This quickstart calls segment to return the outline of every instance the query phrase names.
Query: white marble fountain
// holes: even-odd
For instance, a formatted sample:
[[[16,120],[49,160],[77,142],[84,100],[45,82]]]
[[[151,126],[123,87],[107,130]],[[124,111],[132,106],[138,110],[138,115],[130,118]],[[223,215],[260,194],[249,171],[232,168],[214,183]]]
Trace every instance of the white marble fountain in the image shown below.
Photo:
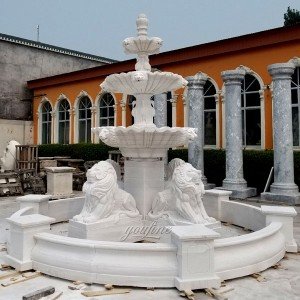
[[[68,279],[105,284],[126,285],[145,287],[175,287],[181,290],[219,287],[222,280],[243,276],[264,270],[278,262],[284,255],[286,251],[295,252],[297,248],[293,236],[293,218],[296,214],[293,207],[264,206],[260,208],[228,200],[231,192],[220,190],[210,190],[205,192],[201,177],[201,172],[178,158],[173,160],[168,164],[165,175],[164,159],[168,148],[186,145],[196,137],[196,130],[192,128],[167,127],[157,128],[152,121],[155,113],[151,99],[153,95],[183,87],[188,83],[179,75],[166,72],[151,72],[148,55],[157,53],[163,41],[159,38],[151,38],[147,36],[148,20],[142,13],[137,20],[138,37],[124,39],[123,45],[127,53],[138,54],[134,72],[109,75],[101,85],[104,91],[134,95],[136,100],[133,104],[134,125],[127,127],[102,127],[93,129],[104,143],[119,148],[125,158],[125,171],[124,182],[119,181],[119,170],[116,164],[110,161],[102,161],[93,166],[87,173],[87,180],[83,188],[85,197],[49,201],[49,196],[31,195],[20,197],[21,209],[7,219],[10,225],[7,241],[8,251],[6,262],[19,270],[36,269],[50,275]],[[237,225],[250,230],[248,234],[226,238],[222,238],[218,232],[220,221]],[[49,232],[51,224],[69,220],[68,237]],[[149,241],[154,243],[135,243]]]

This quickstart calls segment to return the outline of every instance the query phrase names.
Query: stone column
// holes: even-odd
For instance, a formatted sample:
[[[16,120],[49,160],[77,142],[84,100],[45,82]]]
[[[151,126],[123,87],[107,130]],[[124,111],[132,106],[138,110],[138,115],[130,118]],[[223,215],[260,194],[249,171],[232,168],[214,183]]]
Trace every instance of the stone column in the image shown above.
[[[242,134],[242,125],[241,102],[241,84],[245,74],[245,70],[241,69],[237,69],[235,70],[230,70],[222,72],[221,75],[225,85],[225,115],[226,137],[226,177],[223,181],[223,189],[232,191],[231,198],[243,199],[256,195],[256,188],[247,188],[247,184],[243,176],[243,167]]]
[[[197,137],[193,142],[189,143],[188,150],[188,160],[191,165],[195,168],[202,171],[202,180],[206,189],[214,188],[215,184],[208,184],[206,178],[204,174],[204,153],[203,149],[204,145],[204,98],[203,89],[208,77],[205,73],[199,72],[195,76],[191,76],[186,78],[188,82],[187,90],[188,108],[188,127],[198,128]]]
[[[163,93],[154,96],[154,106],[155,110],[154,123],[157,127],[162,127],[167,126],[167,93]]]
[[[270,193],[264,193],[261,195],[264,199],[276,201],[287,202],[291,204],[300,204],[300,196],[298,187],[294,182],[293,140],[292,131],[291,87],[291,77],[294,72],[295,65],[291,63],[280,63],[276,64],[268,65],[268,70],[273,80],[273,131],[274,165],[274,182],[271,186]]]
[[[158,94],[154,96],[154,106],[155,110],[154,123],[158,128],[167,126],[167,93],[161,93],[163,94]],[[168,162],[168,151],[166,151],[166,154],[164,158],[164,170],[166,170]],[[166,171],[164,171],[164,176],[165,178]]]

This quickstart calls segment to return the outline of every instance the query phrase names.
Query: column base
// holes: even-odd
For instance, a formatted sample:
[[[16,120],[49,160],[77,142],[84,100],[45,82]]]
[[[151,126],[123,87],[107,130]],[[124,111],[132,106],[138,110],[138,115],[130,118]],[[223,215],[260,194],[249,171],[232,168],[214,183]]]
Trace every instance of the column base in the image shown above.
[[[209,190],[215,188],[216,185],[212,183],[208,183],[207,180],[206,176],[203,174],[202,175],[201,179],[204,185],[205,190]]]
[[[299,194],[299,190],[297,185],[293,183],[281,183],[275,182],[271,185],[270,190],[270,192],[274,194],[285,195],[290,196],[294,196]]]
[[[215,188],[217,186],[215,184],[211,183],[206,183],[204,184],[205,190],[210,190]]]
[[[223,189],[228,190],[239,190],[246,189],[247,187],[247,183],[243,178],[239,179],[229,179],[225,178],[223,181],[222,186]]]
[[[216,189],[230,191],[233,193],[230,195],[230,199],[245,199],[251,197],[253,197],[257,195],[257,191],[256,188],[248,187],[237,189],[233,189],[222,187],[216,187]]]
[[[300,193],[298,193],[294,195],[286,195],[269,192],[264,192],[266,193],[261,193],[261,199],[269,201],[282,202],[283,202],[290,205],[295,205],[300,204]]]

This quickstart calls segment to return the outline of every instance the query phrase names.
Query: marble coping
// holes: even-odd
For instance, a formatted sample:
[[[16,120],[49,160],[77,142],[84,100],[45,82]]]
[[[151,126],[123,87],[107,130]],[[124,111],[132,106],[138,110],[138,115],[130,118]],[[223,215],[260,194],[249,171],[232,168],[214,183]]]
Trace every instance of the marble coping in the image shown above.
[[[69,167],[47,167],[45,168],[46,172],[53,173],[73,173],[76,169],[77,168]]]

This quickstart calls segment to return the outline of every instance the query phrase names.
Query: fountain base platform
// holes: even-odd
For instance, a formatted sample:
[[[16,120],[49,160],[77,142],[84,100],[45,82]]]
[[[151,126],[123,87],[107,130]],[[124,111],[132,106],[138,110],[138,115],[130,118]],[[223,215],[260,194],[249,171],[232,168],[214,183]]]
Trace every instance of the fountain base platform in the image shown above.
[[[119,220],[112,219],[108,220],[105,219],[97,222],[91,223],[85,223],[77,221],[71,219],[69,222],[68,232],[68,236],[71,237],[82,239],[109,241],[124,241],[126,237],[126,242],[135,242],[140,240],[140,236],[136,235],[130,235],[127,237],[126,232],[130,228],[139,228],[143,226],[142,216],[140,216],[133,218],[125,216],[121,216]]]

